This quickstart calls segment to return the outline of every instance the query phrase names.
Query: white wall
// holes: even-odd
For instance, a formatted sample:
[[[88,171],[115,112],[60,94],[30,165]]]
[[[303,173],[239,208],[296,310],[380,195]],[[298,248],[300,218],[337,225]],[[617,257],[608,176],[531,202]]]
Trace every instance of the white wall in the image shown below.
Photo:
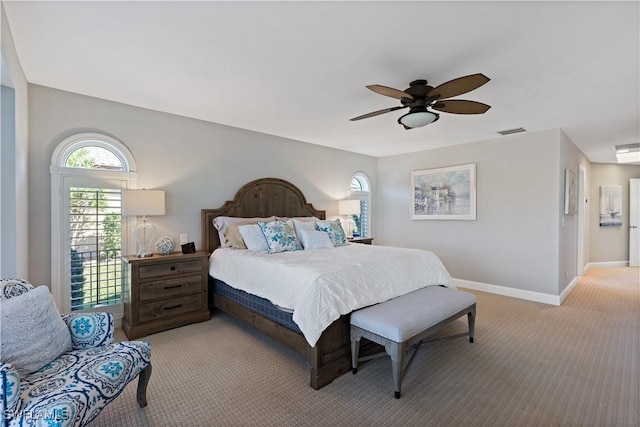
[[[557,296],[561,293],[558,278],[559,264],[560,218],[563,211],[563,177],[559,171],[565,167],[560,164],[560,131],[556,129],[531,133],[518,134],[479,142],[378,159],[378,197],[377,208],[378,235],[373,235],[378,243],[427,249],[437,253],[454,278],[511,288],[530,293]],[[455,165],[477,163],[477,221],[462,221],[410,220],[410,171]]]
[[[337,215],[337,200],[346,197],[352,174],[356,171],[364,171],[369,177],[375,190],[377,183],[375,158],[244,130],[70,93],[36,85],[29,85],[31,148],[29,158],[30,175],[29,196],[31,211],[29,222],[31,234],[30,257],[30,275],[34,283],[47,284],[50,278],[50,179],[49,167],[53,150],[65,137],[82,132],[100,132],[118,139],[130,149],[138,164],[138,188],[161,189],[166,190],[166,216],[152,218],[160,235],[169,235],[179,242],[179,234],[187,232],[200,248],[200,209],[205,208],[216,208],[231,198],[242,185],[254,179],[265,177],[283,178],[297,185],[316,208],[327,210],[327,216]]]
[[[20,277],[29,280],[29,256],[28,252],[29,226],[27,218],[28,210],[28,113],[28,85],[15,49],[14,43],[3,5],[0,2],[0,35],[1,39],[0,50],[1,73],[0,78],[2,86],[13,89],[14,106],[9,105],[10,100],[4,99],[2,105],[4,117],[14,116],[13,129],[3,129],[0,153],[0,167],[3,171],[0,175],[0,186],[1,190],[0,205],[0,277]],[[13,108],[13,114],[6,115],[6,108]],[[3,127],[8,124],[2,123]]]
[[[640,178],[640,165],[625,165],[593,163],[591,167],[591,180],[588,206],[590,215],[589,230],[591,237],[589,262],[594,263],[603,262],[624,263],[629,261],[629,181],[633,178]],[[622,185],[622,227],[599,227],[599,193],[600,185]]]

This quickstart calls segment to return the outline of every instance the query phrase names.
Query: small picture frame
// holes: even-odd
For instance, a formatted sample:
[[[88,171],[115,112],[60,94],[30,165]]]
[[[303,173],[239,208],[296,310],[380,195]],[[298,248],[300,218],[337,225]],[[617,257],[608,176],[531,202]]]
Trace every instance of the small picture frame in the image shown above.
[[[196,253],[194,242],[190,242],[181,245],[183,255],[184,254]]]
[[[569,169],[565,169],[565,202],[564,213],[568,215],[577,215],[578,197],[577,180],[577,176],[574,172]]]

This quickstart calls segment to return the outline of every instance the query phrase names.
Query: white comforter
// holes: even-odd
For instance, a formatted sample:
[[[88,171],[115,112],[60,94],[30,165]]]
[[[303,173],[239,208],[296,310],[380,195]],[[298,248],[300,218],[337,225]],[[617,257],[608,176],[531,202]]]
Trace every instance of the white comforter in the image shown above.
[[[293,311],[293,318],[311,346],[315,345],[321,334],[330,324],[341,316],[354,310],[390,299],[430,285],[454,286],[448,272],[435,254],[424,250],[357,244],[327,249],[317,249],[271,254],[226,248],[215,249],[210,258],[210,275],[236,288],[269,300],[276,305]]]

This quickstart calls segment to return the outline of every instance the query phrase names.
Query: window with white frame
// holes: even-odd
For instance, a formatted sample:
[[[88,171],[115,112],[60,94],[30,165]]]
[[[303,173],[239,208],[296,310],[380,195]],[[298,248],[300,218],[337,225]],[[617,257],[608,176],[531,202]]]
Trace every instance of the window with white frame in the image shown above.
[[[122,143],[105,135],[91,133],[75,135],[62,141],[53,153],[51,166],[52,184],[52,255],[51,290],[61,312],[98,309],[118,313],[122,312],[121,296],[122,286],[121,256],[123,247],[128,247],[128,237],[121,213],[121,200],[122,190],[134,186],[136,176],[133,156]]]
[[[354,214],[352,219],[356,222],[356,227],[354,231],[354,237],[360,237],[362,238],[370,236],[371,210],[371,187],[369,179],[363,172],[356,172],[352,177],[349,189],[349,198],[360,200],[360,214]]]

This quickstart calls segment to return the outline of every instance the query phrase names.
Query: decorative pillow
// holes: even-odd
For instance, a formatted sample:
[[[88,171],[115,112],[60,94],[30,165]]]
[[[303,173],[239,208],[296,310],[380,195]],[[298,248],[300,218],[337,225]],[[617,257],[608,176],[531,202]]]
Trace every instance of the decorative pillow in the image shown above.
[[[261,228],[260,228],[257,223],[255,224],[242,225],[238,227],[239,231],[248,250],[255,252],[267,252],[269,249],[264,235]]]
[[[72,349],[70,332],[58,311],[47,286],[40,286],[23,294],[1,302],[1,314],[0,333],[2,337],[0,345],[1,363],[10,363],[22,377],[41,368],[55,359],[61,354]]]
[[[334,248],[333,243],[330,238],[328,233],[322,231],[314,230],[300,230],[300,240],[305,250],[310,249]]]
[[[293,221],[291,219],[287,221],[276,221],[268,223],[260,221],[258,223],[263,233],[267,243],[269,253],[277,253],[287,251],[291,251],[302,250],[302,246],[296,236],[293,225]]]
[[[227,228],[232,224],[238,224],[242,225],[247,224],[257,224],[258,221],[269,222],[275,221],[277,217],[273,216],[264,218],[259,217],[249,218],[232,217],[220,216],[213,219],[213,225],[218,231],[221,247],[231,247],[231,246],[226,235],[227,233]]]
[[[4,279],[0,279],[0,301],[2,301],[22,294],[34,288],[29,282],[21,279],[15,279],[8,278]]]
[[[236,249],[248,249],[239,230],[239,227],[243,225],[240,223],[235,223],[228,226],[225,233],[227,240],[228,247]]]
[[[114,339],[113,316],[111,313],[103,312],[94,312],[92,313],[72,313],[63,315],[62,318],[70,332],[72,343],[73,350],[91,348],[109,345]]]
[[[347,240],[339,219],[334,220],[336,221],[316,221],[315,224],[317,230],[322,231],[328,233],[331,240],[334,246],[343,246],[348,244]]]

